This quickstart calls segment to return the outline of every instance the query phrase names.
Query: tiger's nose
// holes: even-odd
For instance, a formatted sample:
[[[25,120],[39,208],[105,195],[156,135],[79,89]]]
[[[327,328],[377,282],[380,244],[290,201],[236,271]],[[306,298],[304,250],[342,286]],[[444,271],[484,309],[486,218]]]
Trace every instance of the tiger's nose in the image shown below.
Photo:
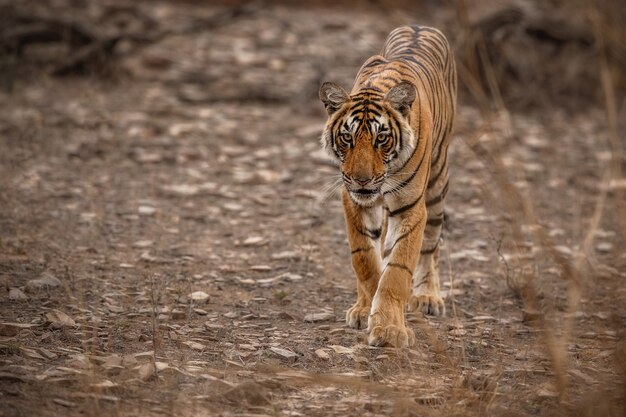
[[[354,181],[360,185],[363,186],[367,185],[371,180],[371,178],[353,178]]]

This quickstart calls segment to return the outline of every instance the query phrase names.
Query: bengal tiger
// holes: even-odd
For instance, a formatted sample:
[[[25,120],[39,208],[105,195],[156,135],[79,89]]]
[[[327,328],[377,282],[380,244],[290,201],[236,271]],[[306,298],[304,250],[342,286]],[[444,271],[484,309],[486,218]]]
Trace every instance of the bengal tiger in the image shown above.
[[[413,345],[415,339],[414,332],[405,325],[404,311],[408,302],[409,310],[434,315],[445,315],[445,305],[440,293],[438,266],[439,246],[444,215],[444,203],[448,188],[448,150],[456,107],[456,72],[453,54],[445,37],[438,29],[414,25],[396,28],[389,35],[380,54],[370,57],[360,69],[350,94],[334,83],[328,82],[321,84],[319,95],[329,115],[321,138],[322,146],[339,166],[343,182],[342,199],[353,268],[357,279],[357,301],[346,313],[346,322],[350,327],[361,328],[368,324],[368,341],[370,345],[404,347]]]

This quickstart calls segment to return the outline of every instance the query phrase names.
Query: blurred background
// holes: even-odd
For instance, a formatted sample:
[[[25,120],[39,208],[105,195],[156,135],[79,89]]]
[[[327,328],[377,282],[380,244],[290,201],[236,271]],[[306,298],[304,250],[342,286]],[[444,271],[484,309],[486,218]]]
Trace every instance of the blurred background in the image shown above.
[[[9,405],[0,415],[214,415],[217,410],[227,415],[513,415],[624,415],[626,264],[626,143],[626,8],[623,1],[492,0],[470,1],[162,1],[0,0],[0,333],[0,401]],[[407,316],[418,337],[418,345],[407,352],[366,348],[364,331],[345,328],[342,317],[356,295],[339,198],[337,171],[320,152],[319,137],[327,116],[317,96],[321,82],[334,81],[349,89],[361,64],[380,49],[392,28],[415,23],[437,27],[447,36],[455,51],[459,80],[459,105],[450,157],[451,181],[440,270],[449,315],[442,319]]]
[[[521,108],[566,104],[575,109],[602,102],[601,67],[606,66],[617,94],[623,94],[626,53],[624,26],[626,12],[620,2],[607,0],[593,1],[396,1],[334,2],[330,1],[290,2],[185,1],[181,3],[102,1],[37,1],[4,2],[2,6],[2,78],[4,90],[9,91],[25,76],[52,76],[131,77],[181,83],[181,88],[201,84],[206,91],[218,89],[222,92],[203,99],[227,100],[242,96],[240,89],[250,90],[249,97],[272,101],[305,101],[313,97],[320,79],[335,78],[347,85],[351,83],[355,70],[365,57],[377,51],[391,27],[417,22],[442,28],[456,50],[464,100],[497,101],[501,95],[506,105]]]

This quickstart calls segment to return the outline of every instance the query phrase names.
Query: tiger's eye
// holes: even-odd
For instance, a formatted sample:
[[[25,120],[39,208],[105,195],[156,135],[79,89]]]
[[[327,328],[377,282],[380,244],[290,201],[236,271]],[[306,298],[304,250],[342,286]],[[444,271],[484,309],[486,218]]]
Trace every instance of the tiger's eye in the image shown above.
[[[379,134],[376,139],[376,144],[380,146],[387,144],[390,138],[390,136],[386,134]]]

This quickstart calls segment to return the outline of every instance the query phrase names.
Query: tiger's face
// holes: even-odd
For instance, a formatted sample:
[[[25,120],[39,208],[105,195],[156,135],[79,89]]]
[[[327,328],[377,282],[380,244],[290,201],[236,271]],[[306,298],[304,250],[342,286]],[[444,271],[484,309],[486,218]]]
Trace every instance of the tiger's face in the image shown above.
[[[345,187],[354,202],[363,206],[371,206],[382,196],[389,181],[389,176],[398,170],[410,156],[415,146],[415,138],[408,120],[411,105],[415,98],[415,87],[406,81],[394,87],[385,96],[373,89],[366,89],[350,97],[341,87],[331,83],[324,83],[320,89],[320,98],[324,103],[329,114],[329,118],[322,136],[322,145],[339,167]]]

